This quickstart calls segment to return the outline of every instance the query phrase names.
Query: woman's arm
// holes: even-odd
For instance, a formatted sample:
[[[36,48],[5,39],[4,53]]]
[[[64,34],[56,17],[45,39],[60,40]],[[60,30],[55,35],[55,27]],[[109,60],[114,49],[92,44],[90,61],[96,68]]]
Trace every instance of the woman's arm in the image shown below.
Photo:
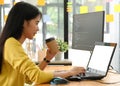
[[[48,65],[49,62],[47,62],[47,58],[44,58],[43,61],[40,62],[38,65],[41,70],[44,70],[45,68]],[[44,59],[46,59],[45,61]],[[49,60],[48,61],[49,61]]]
[[[54,73],[54,77],[60,77],[65,78],[69,76],[77,75],[81,73],[84,73],[85,71],[86,70],[82,67],[73,67],[72,69],[68,70],[64,71],[66,70],[62,71],[55,71]]]
[[[55,53],[51,53],[49,49],[47,49],[46,57],[44,58],[43,59],[38,65],[41,70],[44,70],[45,68],[53,57],[57,54]]]
[[[64,71],[57,71],[53,72],[54,77],[60,77],[65,78],[69,76],[76,75],[82,73],[86,72],[84,71],[86,70],[82,67],[73,67],[72,69]],[[47,66],[49,62],[56,54],[51,54],[50,50],[47,50],[47,55],[46,56],[39,65],[38,65],[41,70],[44,70],[46,66]]]

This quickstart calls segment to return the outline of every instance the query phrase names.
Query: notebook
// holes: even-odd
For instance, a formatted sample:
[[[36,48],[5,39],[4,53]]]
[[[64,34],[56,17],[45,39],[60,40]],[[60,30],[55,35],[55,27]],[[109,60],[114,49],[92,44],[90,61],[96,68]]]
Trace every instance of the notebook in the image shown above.
[[[82,74],[74,76],[67,77],[68,80],[74,80],[74,81],[83,79],[87,79],[96,80],[104,78],[107,74],[109,69],[109,67],[111,63],[116,47],[117,43],[111,43],[99,42],[95,42],[95,44],[94,48],[92,52],[89,60],[88,63],[85,74]]]

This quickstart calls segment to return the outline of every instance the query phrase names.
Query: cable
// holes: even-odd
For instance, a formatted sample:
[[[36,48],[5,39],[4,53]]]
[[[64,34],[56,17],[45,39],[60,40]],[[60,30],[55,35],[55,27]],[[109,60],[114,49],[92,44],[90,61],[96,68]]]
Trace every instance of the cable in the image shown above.
[[[95,81],[103,84],[116,84],[120,83],[120,81],[112,82],[105,82],[97,81],[97,80]]]
[[[109,72],[116,74],[120,74],[117,70],[115,70],[113,66],[110,65],[109,70]],[[111,72],[111,70],[112,70],[112,71]],[[113,72],[113,70],[114,70],[114,71]]]
[[[113,66],[110,65],[109,68],[109,70],[107,70],[111,73],[118,74],[120,74],[119,72],[115,70]],[[113,72],[113,70],[114,70],[114,71]]]
[[[111,70],[109,70],[110,73],[119,74],[120,74],[119,72]]]
[[[118,84],[119,83],[120,85],[120,79],[119,81],[111,82],[104,82],[97,80],[95,81],[103,84]],[[109,68],[109,73],[118,74],[120,74],[118,71],[114,70],[114,69],[111,65]]]

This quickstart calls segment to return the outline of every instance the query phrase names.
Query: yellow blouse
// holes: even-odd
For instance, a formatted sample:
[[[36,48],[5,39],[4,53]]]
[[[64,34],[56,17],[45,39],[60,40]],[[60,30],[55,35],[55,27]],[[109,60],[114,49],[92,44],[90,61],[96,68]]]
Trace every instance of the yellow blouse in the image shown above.
[[[10,38],[6,40],[4,48],[4,59],[2,69],[2,73],[0,75],[0,86],[24,86],[24,83],[29,83],[33,82],[38,84],[41,83],[45,83],[50,81],[53,77],[53,73],[51,72],[47,72],[40,70],[38,66],[28,58],[28,56],[25,52],[22,46],[19,41],[18,42],[15,38],[11,37]]]

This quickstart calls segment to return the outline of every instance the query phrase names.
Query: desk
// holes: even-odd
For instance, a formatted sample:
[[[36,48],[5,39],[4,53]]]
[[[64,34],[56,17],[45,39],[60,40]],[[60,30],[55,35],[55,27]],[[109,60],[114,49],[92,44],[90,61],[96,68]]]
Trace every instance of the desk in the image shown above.
[[[120,74],[117,73],[112,70],[110,70],[107,75],[106,77],[101,80],[90,80],[76,81],[70,81],[70,83],[62,85],[55,85],[54,86],[115,86],[120,86]],[[56,65],[58,66],[54,65],[48,65],[45,70],[67,70],[71,68],[71,66],[60,66]],[[35,86],[52,86],[53,85],[47,84],[42,84],[38,85]]]

